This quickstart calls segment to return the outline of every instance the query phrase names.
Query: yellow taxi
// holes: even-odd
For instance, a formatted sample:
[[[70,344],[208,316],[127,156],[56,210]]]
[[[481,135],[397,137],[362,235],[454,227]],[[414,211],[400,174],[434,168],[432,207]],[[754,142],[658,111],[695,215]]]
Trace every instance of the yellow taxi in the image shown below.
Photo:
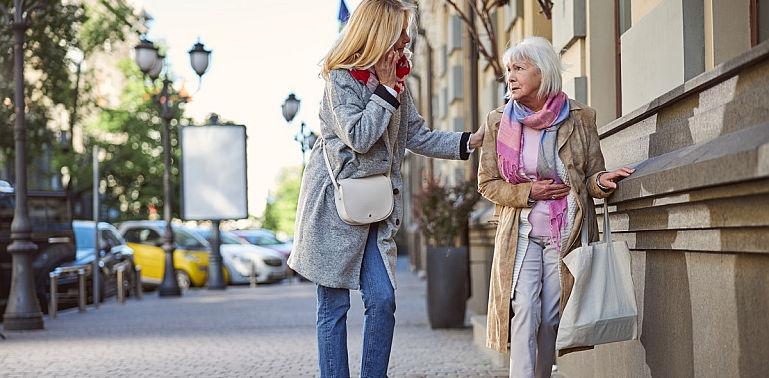
[[[128,244],[134,251],[134,260],[136,265],[140,265],[142,270],[142,283],[158,285],[162,281],[165,265],[165,253],[162,248],[165,225],[164,221],[128,221],[120,224],[118,228]],[[173,229],[176,248],[174,255],[174,265],[177,281],[181,289],[204,286],[206,282],[209,258],[209,247],[206,241],[181,227],[174,226]]]

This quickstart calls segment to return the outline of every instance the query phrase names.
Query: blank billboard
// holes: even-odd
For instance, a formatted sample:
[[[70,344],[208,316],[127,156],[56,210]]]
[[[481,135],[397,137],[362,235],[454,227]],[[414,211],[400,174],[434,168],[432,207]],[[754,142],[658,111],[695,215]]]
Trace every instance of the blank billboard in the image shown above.
[[[241,125],[216,125],[212,126],[183,126],[180,132],[180,140],[182,156],[181,161],[182,218],[186,220],[214,220],[243,219],[248,217],[247,204],[246,129]]]

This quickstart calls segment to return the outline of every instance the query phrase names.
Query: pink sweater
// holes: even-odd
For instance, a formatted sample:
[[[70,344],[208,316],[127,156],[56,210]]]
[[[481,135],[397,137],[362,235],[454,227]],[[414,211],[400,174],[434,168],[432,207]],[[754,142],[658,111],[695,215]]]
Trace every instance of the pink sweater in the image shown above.
[[[529,127],[523,126],[523,139],[522,162],[524,173],[529,177],[536,181],[537,174],[536,174],[540,141],[543,131],[533,129]],[[536,201],[536,202],[529,215],[528,219],[532,226],[531,236],[550,236],[549,217],[549,207],[547,201]]]

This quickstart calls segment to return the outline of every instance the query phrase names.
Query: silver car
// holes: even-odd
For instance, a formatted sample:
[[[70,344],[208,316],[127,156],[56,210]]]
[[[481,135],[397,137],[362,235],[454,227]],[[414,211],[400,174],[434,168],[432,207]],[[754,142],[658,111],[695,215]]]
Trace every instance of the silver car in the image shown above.
[[[221,231],[221,245],[220,249],[225,267],[229,275],[229,284],[249,284],[252,271],[255,276],[257,283],[270,283],[282,280],[287,276],[287,269],[286,259],[280,253],[267,248],[252,245],[230,232]],[[209,228],[195,228],[189,230],[212,243],[213,230]]]

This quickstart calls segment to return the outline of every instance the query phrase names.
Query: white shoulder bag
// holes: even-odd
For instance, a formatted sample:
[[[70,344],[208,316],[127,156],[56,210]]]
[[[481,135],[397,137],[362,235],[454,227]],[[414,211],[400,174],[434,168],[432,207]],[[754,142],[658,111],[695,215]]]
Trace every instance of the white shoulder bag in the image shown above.
[[[361,178],[350,178],[338,180],[334,175],[327,153],[325,139],[321,135],[324,159],[334,187],[336,208],[341,219],[346,223],[352,225],[365,225],[381,221],[389,217],[393,210],[394,202],[392,183],[390,177],[392,169],[392,157],[393,153],[389,138],[389,130],[384,130],[385,141],[388,151],[388,161],[390,165],[386,175],[379,174]],[[329,105],[336,121],[336,115],[329,97]]]
[[[337,180],[333,173],[326,151],[325,140],[323,140],[323,152],[326,165],[334,187],[336,208],[341,219],[346,223],[352,225],[363,225],[378,222],[389,217],[393,210],[394,202],[392,184],[390,178],[391,165],[387,175],[379,174],[361,178],[350,178]],[[392,159],[390,152],[390,164]]]

